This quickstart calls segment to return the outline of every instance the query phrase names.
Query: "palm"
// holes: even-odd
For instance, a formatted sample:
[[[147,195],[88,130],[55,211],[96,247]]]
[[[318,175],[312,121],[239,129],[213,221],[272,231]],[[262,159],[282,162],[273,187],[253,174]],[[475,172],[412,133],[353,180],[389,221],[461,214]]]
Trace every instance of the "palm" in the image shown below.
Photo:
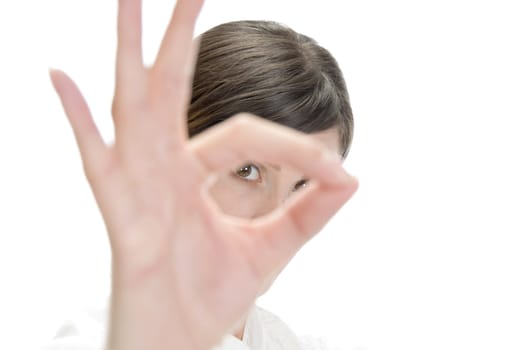
[[[163,335],[164,343],[172,325],[183,325],[193,343],[205,347],[214,343],[246,312],[257,295],[305,242],[317,232],[357,188],[357,181],[344,173],[338,161],[321,145],[300,133],[251,116],[234,117],[189,140],[187,136],[186,111],[190,93],[195,50],[192,44],[193,26],[203,1],[179,0],[155,63],[150,69],[142,64],[140,0],[119,0],[119,35],[116,72],[116,88],[112,112],[116,131],[115,145],[105,145],[94,123],[84,99],[72,81],[62,72],[53,72],[52,78],[76,137],[86,174],[108,230],[113,256],[113,317],[121,319],[114,326],[128,325],[127,333],[150,328]],[[313,185],[284,206],[267,216],[250,222],[227,217],[216,207],[204,189],[208,174],[238,165],[247,159],[288,164],[314,179]]]

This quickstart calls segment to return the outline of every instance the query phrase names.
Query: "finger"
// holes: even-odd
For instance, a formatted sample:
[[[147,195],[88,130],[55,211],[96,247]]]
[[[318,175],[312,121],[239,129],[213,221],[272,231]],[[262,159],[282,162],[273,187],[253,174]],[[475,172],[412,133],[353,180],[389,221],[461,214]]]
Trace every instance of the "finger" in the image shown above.
[[[241,115],[232,118],[194,137],[188,144],[189,150],[199,159],[209,172],[218,172],[237,165],[248,160],[278,164],[287,164],[311,179],[308,186],[291,199],[282,207],[259,219],[250,222],[229,218],[229,222],[239,226],[239,232],[248,232],[244,240],[248,240],[247,246],[248,256],[255,270],[262,278],[279,270],[287,263],[303,244],[313,237],[355,192],[358,186],[357,179],[348,175],[341,165],[341,160],[322,144],[315,141],[307,135],[262,119],[251,116]]]
[[[83,165],[88,180],[92,180],[100,168],[108,158],[108,149],[103,140],[96,125],[93,120],[88,106],[78,88],[75,84],[64,72],[57,70],[50,70],[50,77],[53,85],[61,101],[64,110],[72,128],[80,152]]]
[[[336,187],[326,187],[318,183],[306,188],[302,194],[293,199],[282,207],[266,216],[254,221],[251,234],[249,236],[249,251],[252,257],[252,264],[257,272],[262,276],[271,275],[280,271],[306,242],[319,232],[338,211],[354,194],[358,188],[358,181],[356,177],[351,177],[347,185]]]
[[[169,24],[162,41],[161,46],[154,66],[155,68],[179,78],[179,71],[178,67],[185,66],[190,58],[188,54],[191,49],[195,24],[199,13],[205,0],[178,0],[174,10]]]
[[[132,89],[138,84],[135,84],[138,75],[143,74],[142,37],[141,0],[119,0],[118,5],[118,22],[117,27],[118,36],[116,60],[116,89],[123,90]]]
[[[304,174],[308,178],[317,179],[326,185],[338,186],[349,182],[349,176],[341,166],[341,159],[321,143],[313,139],[306,134],[248,114],[241,114],[221,123],[194,137],[188,144],[189,150],[199,158],[208,171],[213,172],[224,170],[250,160],[290,166]]]
[[[144,95],[144,91],[146,83],[146,71],[143,66],[142,51],[142,31],[141,0],[119,0],[118,5],[118,20],[117,29],[118,35],[116,59],[116,65],[115,92],[112,105],[112,115],[115,127],[116,139],[121,140],[123,135],[127,135],[129,130],[137,126],[138,122],[132,117],[143,115],[137,112],[143,107]],[[135,138],[135,135],[131,135],[130,138]]]
[[[196,56],[198,51],[198,40],[192,40],[196,21],[204,0],[178,0],[155,62],[152,68],[153,82],[157,99],[155,103],[159,106],[160,116],[167,123],[176,128],[181,135],[186,135],[186,113],[191,94],[191,88]]]

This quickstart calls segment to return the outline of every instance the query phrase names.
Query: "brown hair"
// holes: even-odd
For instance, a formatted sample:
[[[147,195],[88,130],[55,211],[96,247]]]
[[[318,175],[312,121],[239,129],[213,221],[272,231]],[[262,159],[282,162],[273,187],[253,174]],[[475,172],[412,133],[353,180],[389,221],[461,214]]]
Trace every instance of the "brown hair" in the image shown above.
[[[191,102],[188,115],[189,135],[192,136],[240,112],[248,112],[277,123],[308,133],[313,133],[335,128],[339,131],[342,158],[346,156],[352,142],[354,123],[347,90],[341,71],[332,55],[312,39],[276,22],[264,21],[237,21],[219,25],[207,31],[200,36],[200,46],[194,78]]]

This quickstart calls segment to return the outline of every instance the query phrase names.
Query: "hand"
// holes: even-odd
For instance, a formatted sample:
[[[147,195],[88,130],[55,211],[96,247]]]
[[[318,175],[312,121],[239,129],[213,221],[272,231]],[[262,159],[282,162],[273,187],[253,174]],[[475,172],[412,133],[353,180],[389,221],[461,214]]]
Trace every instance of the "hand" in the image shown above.
[[[59,71],[51,71],[51,78],[75,135],[86,176],[106,225],[112,250],[113,286],[108,348],[113,350],[154,349],[210,349],[248,312],[260,290],[282,269],[305,242],[316,234],[357,189],[357,180],[345,173],[337,157],[307,135],[253,116],[240,114],[188,140],[186,118],[197,48],[193,41],[193,31],[203,0],[179,0],[153,67],[143,65],[141,41],[141,0],[120,0],[119,5],[115,92],[112,111],[115,128],[115,143],[109,146],[104,143],[80,91],[67,75]],[[271,214],[253,221],[246,221],[225,216],[207,194],[206,185],[210,174],[240,165],[248,159],[291,166],[312,179],[310,186]]]

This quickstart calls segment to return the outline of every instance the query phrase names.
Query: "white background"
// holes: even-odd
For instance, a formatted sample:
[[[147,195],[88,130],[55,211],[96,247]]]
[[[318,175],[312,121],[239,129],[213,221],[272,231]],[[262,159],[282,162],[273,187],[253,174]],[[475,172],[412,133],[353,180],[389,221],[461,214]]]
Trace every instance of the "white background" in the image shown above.
[[[526,349],[526,21],[523,1],[452,1],[288,1],[210,0],[205,6],[198,27],[199,32],[222,22],[237,19],[269,19],[279,21],[318,40],[334,54],[346,75],[356,122],[354,141],[346,168],[361,179],[360,191],[324,230],[299,253],[260,304],[281,316],[297,333],[324,336],[342,349]],[[58,67],[69,73],[79,84],[106,139],[113,134],[110,114],[115,46],[116,1],[100,0],[1,0],[0,7],[0,349],[32,349],[49,337],[64,318],[89,304],[103,302],[109,290],[109,250],[104,228],[84,177],[72,132],[47,76],[48,67]],[[172,10],[173,1],[145,0],[145,58],[151,63]]]

